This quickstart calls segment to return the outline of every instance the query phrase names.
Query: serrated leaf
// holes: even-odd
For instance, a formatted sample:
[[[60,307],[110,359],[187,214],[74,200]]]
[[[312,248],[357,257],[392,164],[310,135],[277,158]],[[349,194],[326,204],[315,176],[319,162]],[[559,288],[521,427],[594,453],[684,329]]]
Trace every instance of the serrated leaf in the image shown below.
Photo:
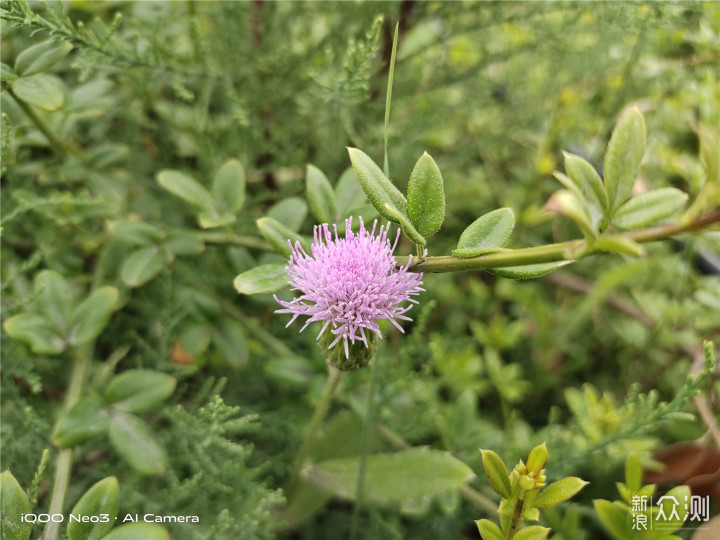
[[[56,428],[53,438],[55,443],[62,448],[72,447],[92,439],[107,432],[109,425],[109,415],[102,400],[96,396],[88,396],[82,398],[68,411],[62,416]]]
[[[170,535],[164,527],[154,523],[140,522],[136,523],[126,523],[114,529],[107,535],[102,540],[170,540]]]
[[[428,237],[438,232],[444,220],[445,212],[445,198],[443,180],[440,170],[431,156],[426,151],[417,161],[411,173],[408,185],[407,200],[408,214],[416,230],[424,237]]]
[[[106,286],[95,290],[82,302],[74,309],[70,319],[70,331],[68,337],[70,344],[77,345],[88,343],[96,338],[106,326],[117,302],[119,291],[113,287]]]
[[[569,185],[559,178],[558,179],[569,189],[575,193],[578,197],[588,208],[596,228],[602,219],[607,213],[609,209],[609,199],[604,185],[600,176],[594,167],[587,161],[581,157],[570,153],[563,152],[566,171],[568,175],[566,178],[570,179]]]
[[[598,234],[598,230],[593,224],[593,220],[587,208],[574,193],[568,190],[560,190],[553,194],[544,207],[550,211],[566,216],[572,220],[579,226],[583,233],[588,238],[596,238]]]
[[[53,112],[61,108],[64,102],[64,95],[62,83],[58,78],[49,75],[41,74],[28,77],[20,78],[11,83],[12,89],[17,96],[21,100],[36,106],[48,112]]]
[[[306,170],[306,194],[309,206],[311,211],[319,223],[334,223],[338,214],[338,204],[332,186],[327,178],[322,171],[313,165],[308,164]]]
[[[544,488],[537,497],[534,504],[535,508],[548,508],[556,505],[569,499],[579,492],[584,487],[589,483],[577,477],[567,477],[553,483]]]
[[[635,196],[618,208],[613,217],[612,224],[625,229],[634,229],[644,227],[652,224],[671,215],[681,209],[687,201],[689,195],[677,189],[669,187],[655,190]]]
[[[482,460],[485,473],[493,490],[504,499],[509,499],[511,488],[508,470],[501,458],[494,451],[481,449]]]
[[[289,197],[272,206],[267,212],[267,216],[275,220],[294,232],[298,231],[302,225],[307,215],[307,206],[305,202],[298,197]]]
[[[632,527],[631,517],[628,511],[622,505],[613,503],[606,500],[593,500],[595,510],[602,523],[616,540],[632,540],[634,537],[631,527]]]
[[[487,519],[475,520],[475,522],[482,539],[485,540],[505,540],[505,536],[497,525],[491,521]]]
[[[57,330],[55,325],[47,316],[33,313],[23,313],[10,317],[5,321],[3,326],[8,335],[15,340],[25,343],[30,346],[31,350],[37,354],[45,354],[52,355],[61,353],[66,347],[66,342],[63,336],[58,335]]]
[[[490,212],[480,217],[464,230],[459,239],[457,248],[450,253],[454,256],[464,258],[500,251],[507,242],[513,230],[515,221],[514,214],[511,208],[501,208]]]
[[[536,278],[552,272],[568,264],[570,264],[574,261],[560,261],[556,262],[544,263],[520,266],[487,269],[486,271],[503,278],[520,280]]]
[[[396,502],[433,495],[462,485],[473,476],[472,470],[466,465],[448,452],[416,448],[389,454],[375,454],[367,457],[365,472],[365,496],[367,500],[382,503]],[[359,465],[357,457],[327,460],[308,468],[305,473],[307,479],[339,496],[351,499],[355,498]]]
[[[357,148],[348,148],[351,161],[359,182],[368,199],[380,215],[393,222],[399,223],[397,215],[407,215],[407,203],[403,195],[384,174],[380,168],[373,162],[371,158]]]
[[[72,509],[71,514],[80,520],[69,520],[67,530],[69,540],[98,540],[104,537],[113,528],[119,508],[119,485],[116,477],[112,476],[99,481],[89,488]],[[91,518],[100,516],[107,515],[107,521],[82,521],[83,517]]]
[[[245,199],[245,194],[246,188],[244,168],[240,162],[234,159],[230,159],[218,169],[214,177],[212,187],[212,194],[218,207],[222,213],[234,214],[243,206]]]
[[[5,470],[0,475],[0,530],[3,540],[29,540],[32,529],[32,523],[20,520],[20,516],[31,512],[32,510],[28,497],[17,481],[9,470]]]
[[[423,247],[426,243],[425,238],[416,230],[408,217],[400,213],[393,207],[389,204],[386,204],[386,208],[387,212],[395,217],[392,221],[399,223],[401,228],[406,236],[415,243]]]
[[[199,234],[193,231],[176,230],[170,231],[162,242],[162,246],[168,251],[177,255],[197,255],[203,252],[205,248],[205,244]]]
[[[15,70],[20,76],[25,77],[31,76],[45,71],[50,68],[68,55],[74,46],[68,42],[51,39],[32,46],[22,51],[18,56],[15,63]]]
[[[108,231],[116,238],[125,242],[143,247],[155,244],[161,241],[164,236],[164,232],[156,227],[141,221],[136,221],[123,220],[108,223]]]
[[[126,371],[113,377],[105,392],[106,401],[115,408],[127,412],[135,413],[148,411],[157,407],[175,391],[176,379],[167,374],[151,370],[138,369]]]
[[[120,455],[137,471],[144,474],[157,474],[163,471],[167,464],[167,457],[165,451],[155,439],[151,430],[142,419],[132,414],[117,411],[112,414],[109,429],[109,436],[111,444]]]
[[[533,525],[524,528],[516,532],[514,536],[514,540],[545,540],[551,529],[537,525]]]
[[[137,251],[133,253],[123,262],[120,273],[121,280],[131,287],[137,287],[144,284],[151,279],[161,271],[168,261],[166,253],[158,246],[151,246]]]
[[[605,236],[600,238],[592,244],[592,248],[593,252],[603,252],[620,253],[635,256],[643,256],[645,252],[644,248],[638,243],[629,238],[622,236]]]
[[[36,277],[34,283],[34,289],[37,295],[36,305],[38,310],[50,320],[54,323],[57,335],[66,336],[68,331],[70,318],[73,307],[74,300],[71,286],[62,275],[53,270],[42,270]]]
[[[604,160],[605,185],[608,195],[610,215],[614,213],[630,195],[644,154],[646,138],[646,129],[643,115],[637,107],[633,106],[624,112],[618,120],[612,133]]]
[[[176,170],[162,170],[157,175],[157,180],[160,185],[169,192],[177,196],[198,209],[206,212],[211,215],[218,215],[219,212],[214,199],[210,192],[202,185],[194,179],[187,175]]]
[[[310,253],[310,245],[305,238],[291,230],[281,223],[270,217],[266,217],[256,220],[257,225],[262,234],[275,250],[284,257],[289,259],[292,252],[289,241],[291,241],[293,246],[298,241],[306,253]]]
[[[243,273],[237,276],[234,281],[234,286],[239,293],[244,294],[248,294],[268,293],[275,292],[289,286],[289,277],[286,270],[287,265],[284,263],[275,263],[259,266]]]

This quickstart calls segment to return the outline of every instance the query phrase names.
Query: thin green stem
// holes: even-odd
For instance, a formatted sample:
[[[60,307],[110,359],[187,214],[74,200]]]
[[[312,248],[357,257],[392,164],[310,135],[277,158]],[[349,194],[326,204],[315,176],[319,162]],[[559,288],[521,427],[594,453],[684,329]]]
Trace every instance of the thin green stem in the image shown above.
[[[506,540],[512,540],[522,520],[522,512],[524,501],[525,500],[519,499],[514,509],[510,525],[507,532],[506,536]]]
[[[313,449],[317,435],[330,406],[334,394],[341,379],[344,372],[338,370],[332,366],[328,366],[329,371],[321,399],[317,405],[310,423],[307,434],[297,454],[292,467],[289,481],[286,487],[285,492],[289,499],[296,488],[300,473],[303,466],[309,457]]]
[[[390,174],[389,168],[388,147],[389,124],[392,95],[393,80],[399,29],[399,23],[396,23],[389,69],[384,122],[384,173],[388,178]]]
[[[597,253],[589,249],[585,240],[575,240],[541,246],[517,249],[468,258],[461,258],[450,256],[427,257],[419,260],[414,259],[407,270],[412,272],[435,273],[480,270],[562,261],[573,261]],[[678,234],[701,229],[720,221],[720,210],[719,210],[685,223],[657,226],[630,232],[617,236],[640,243],[644,243],[667,239]],[[398,268],[408,263],[408,256],[395,257]]]

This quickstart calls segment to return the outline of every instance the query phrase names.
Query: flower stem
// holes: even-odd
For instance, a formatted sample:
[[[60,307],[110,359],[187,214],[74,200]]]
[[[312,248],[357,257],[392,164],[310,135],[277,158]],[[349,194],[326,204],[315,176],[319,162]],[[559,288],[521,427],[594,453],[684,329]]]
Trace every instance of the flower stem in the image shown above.
[[[319,429],[327,413],[336,389],[344,372],[338,370],[332,366],[328,365],[329,372],[322,396],[316,407],[308,429],[308,432],[297,454],[291,470],[290,478],[285,490],[289,500],[292,493],[296,488],[300,473],[303,466],[312,452]]]
[[[548,245],[510,250],[502,252],[467,258],[460,258],[452,256],[439,256],[413,260],[408,269],[411,272],[435,273],[479,270],[535,264],[567,260],[572,261],[596,253],[589,249],[585,240],[574,240]],[[656,226],[626,233],[618,236],[640,243],[646,243],[666,239],[681,233],[702,229],[712,224],[720,222],[720,209],[688,222]],[[394,258],[398,267],[405,266],[408,262],[408,256]]]

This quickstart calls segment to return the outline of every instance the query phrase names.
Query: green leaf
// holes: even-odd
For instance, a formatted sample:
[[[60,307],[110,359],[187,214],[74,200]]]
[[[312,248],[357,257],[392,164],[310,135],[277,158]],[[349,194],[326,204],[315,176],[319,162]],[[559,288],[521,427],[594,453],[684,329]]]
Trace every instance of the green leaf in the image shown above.
[[[337,201],[338,209],[338,215],[341,222],[339,225],[344,225],[343,220],[351,216],[361,214],[366,223],[378,215],[374,208],[369,202],[361,186],[354,169],[350,167],[343,172],[335,188],[335,197]]]
[[[445,198],[443,180],[440,170],[431,156],[426,151],[417,161],[411,173],[408,186],[407,203],[409,216],[417,231],[424,237],[429,237],[439,231],[444,220],[445,212]]]
[[[133,413],[149,411],[157,407],[175,391],[176,379],[167,374],[151,370],[138,369],[124,372],[112,378],[105,392],[105,397],[108,403],[112,404],[117,409]]]
[[[629,229],[641,228],[654,223],[671,215],[681,209],[685,204],[688,198],[687,194],[675,188],[668,187],[655,190],[635,196],[618,208],[613,217],[612,223],[620,228]]]
[[[558,177],[559,181],[574,193],[588,208],[593,221],[593,225],[597,227],[602,219],[607,213],[609,209],[609,200],[605,187],[599,174],[591,164],[581,157],[570,153],[563,152],[565,167],[568,175],[563,178]],[[569,178],[569,182],[563,181]]]
[[[164,232],[157,228],[147,223],[140,221],[121,220],[121,221],[110,222],[108,226],[109,232],[116,238],[128,243],[140,246],[150,246],[158,243],[164,238]]]
[[[659,538],[677,531],[683,524],[688,514],[687,504],[691,496],[690,488],[686,485],[682,485],[669,490],[664,496],[664,498],[657,507],[662,509],[662,514],[654,515],[653,528],[646,536],[649,538]],[[670,517],[673,513],[673,509],[678,517]]]
[[[289,278],[286,268],[286,263],[273,263],[256,267],[237,276],[234,281],[234,286],[239,293],[246,294],[270,293],[283,289],[289,285]]]
[[[46,354],[51,355],[58,354],[65,350],[66,346],[65,340],[62,336],[58,335],[55,325],[47,316],[33,313],[22,313],[9,318],[5,322],[3,326],[8,335],[15,340],[25,343],[30,346],[31,350],[37,354]]]
[[[528,457],[526,466],[529,472],[538,474],[544,467],[548,457],[548,452],[546,444],[544,443],[533,448],[530,452]]]
[[[600,238],[592,244],[592,252],[601,252],[620,253],[635,256],[643,256],[645,252],[644,248],[638,243],[629,238],[622,236],[605,236]]]
[[[0,63],[0,81],[8,82],[12,82],[18,78],[18,74],[8,65],[4,63]]]
[[[589,483],[577,477],[567,477],[553,483],[544,488],[537,497],[534,504],[535,508],[548,508],[570,499]]]
[[[395,502],[428,496],[460,486],[473,476],[472,470],[448,452],[416,448],[391,454],[375,454],[367,457],[365,473],[365,496],[368,500],[383,503]],[[312,482],[342,497],[353,499],[356,493],[359,460],[355,457],[328,460],[318,463],[307,470],[306,477]]]
[[[152,246],[138,250],[131,255],[123,262],[120,273],[120,276],[124,283],[131,287],[137,287],[145,283],[151,279],[161,271],[168,261],[166,253],[158,246]]]
[[[451,252],[453,256],[464,258],[477,256],[498,251],[506,244],[513,230],[515,221],[514,214],[511,208],[501,208],[483,215],[466,228],[461,235],[456,249]]]
[[[482,539],[485,540],[505,540],[505,536],[497,525],[491,521],[487,519],[475,520],[475,522]]]
[[[163,247],[168,251],[176,255],[197,255],[203,252],[205,248],[203,240],[195,231],[174,230],[176,231],[170,231],[162,242]]]
[[[163,188],[197,208],[211,215],[217,216],[219,212],[214,199],[210,192],[202,185],[192,178],[176,170],[162,170],[157,175],[157,181]]]
[[[271,217],[265,217],[256,220],[257,225],[263,235],[276,251],[286,258],[290,258],[292,250],[288,241],[291,240],[294,247],[296,242],[300,242],[300,244],[306,253],[310,253],[310,246],[307,239],[296,233]]]
[[[267,212],[267,216],[275,220],[294,232],[298,231],[302,225],[307,214],[307,204],[301,199],[297,197],[289,197],[272,206]]]
[[[605,500],[593,500],[594,506],[600,520],[605,527],[616,540],[633,540],[633,537],[631,516],[625,507],[619,503],[615,503]]]
[[[118,290],[113,287],[106,286],[93,291],[88,298],[83,301],[74,309],[70,319],[70,331],[68,337],[70,344],[77,345],[88,343],[96,338],[106,326],[118,300]]]
[[[486,271],[503,278],[519,280],[530,279],[542,276],[552,272],[564,266],[572,263],[574,261],[560,261],[520,266],[487,269]]]
[[[628,489],[632,493],[637,493],[642,486],[642,466],[639,458],[636,454],[632,454],[626,459],[625,470],[625,483]]]
[[[69,540],[98,540],[102,538],[113,528],[119,508],[119,488],[117,478],[112,476],[99,481],[89,488],[73,508],[68,522],[67,531]],[[101,520],[92,522],[93,518]]]
[[[59,41],[51,39],[32,46],[22,51],[18,56],[15,63],[15,70],[20,76],[25,77],[31,76],[45,71],[67,56],[74,46],[70,43],[65,41]]]
[[[5,470],[0,475],[0,534],[3,540],[25,540],[29,539],[32,529],[32,523],[21,521],[20,516],[31,512],[32,510],[28,497],[9,470]]]
[[[104,403],[98,396],[88,396],[82,398],[67,412],[60,418],[53,437],[54,442],[62,448],[72,447],[106,433],[109,426],[109,415]]]
[[[384,174],[380,168],[374,163],[370,157],[358,149],[354,148],[348,148],[350,158],[360,184],[368,199],[380,215],[391,221],[399,223],[397,215],[407,215],[407,203],[403,195]]]
[[[416,230],[411,221],[407,216],[396,211],[396,209],[389,204],[386,204],[386,211],[395,217],[392,221],[399,223],[405,235],[415,243],[424,246],[426,242],[425,238]]]
[[[204,229],[215,228],[232,224],[236,221],[236,217],[232,214],[219,214],[215,211],[208,212],[201,212],[198,216],[198,224]]]
[[[524,528],[515,533],[514,540],[545,540],[551,529],[537,525],[533,525]]]
[[[19,99],[36,106],[46,111],[51,112],[58,110],[64,104],[64,95],[62,83],[58,78],[48,75],[40,74],[29,77],[17,79],[11,83],[12,89]]]
[[[246,188],[244,168],[240,162],[234,159],[231,159],[221,166],[214,176],[212,187],[212,194],[219,209],[224,213],[234,214],[242,207],[245,201],[245,192]]]
[[[646,131],[645,122],[642,114],[637,107],[633,106],[625,111],[618,120],[612,133],[604,160],[605,185],[608,195],[610,215],[614,213],[630,195],[644,154],[646,138]]]
[[[112,530],[107,536],[103,537],[103,540],[170,540],[170,535],[164,527],[154,523],[139,522],[137,523],[126,523]]]
[[[57,334],[64,336],[68,334],[69,323],[74,301],[72,289],[67,281],[62,275],[55,271],[51,270],[43,270],[36,276],[34,284],[34,289],[37,294],[37,306],[38,310],[54,323]]]
[[[306,171],[306,195],[310,209],[317,220],[321,223],[331,223],[335,222],[338,212],[338,204],[332,187],[329,181],[322,171],[313,165],[308,164]]]
[[[134,415],[118,411],[115,411],[112,416],[109,429],[110,442],[118,453],[137,471],[144,474],[157,474],[163,472],[167,464],[167,457],[165,451],[155,439],[150,429],[142,419]]]
[[[554,193],[544,207],[551,211],[565,216],[572,220],[579,226],[586,238],[596,238],[598,235],[598,228],[593,224],[593,220],[587,208],[574,193],[568,190],[561,190]]]
[[[245,365],[248,360],[248,355],[247,340],[244,329],[238,322],[230,319],[223,319],[214,333],[212,339],[215,346],[223,356],[229,366],[237,369]]]
[[[485,473],[489,481],[490,485],[498,495],[506,499],[510,497],[511,487],[509,477],[509,473],[504,463],[497,453],[491,450],[485,450],[481,449],[482,460]]]

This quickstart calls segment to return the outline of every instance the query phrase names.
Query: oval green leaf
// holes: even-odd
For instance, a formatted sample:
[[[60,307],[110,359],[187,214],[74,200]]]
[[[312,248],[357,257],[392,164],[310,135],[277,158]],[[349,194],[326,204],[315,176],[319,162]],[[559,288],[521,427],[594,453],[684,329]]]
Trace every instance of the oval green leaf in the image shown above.
[[[164,236],[164,232],[157,228],[147,223],[140,221],[121,220],[121,221],[112,222],[108,224],[108,230],[114,237],[128,243],[140,246],[147,246],[155,244],[161,241]]]
[[[475,522],[482,539],[485,540],[505,540],[505,537],[500,529],[496,524],[491,521],[487,519],[475,520]]]
[[[165,528],[154,523],[139,522],[137,523],[130,523],[124,524],[114,529],[107,535],[102,540],[170,540],[171,537]]]
[[[334,191],[329,181],[322,171],[313,165],[308,163],[306,171],[306,194],[311,212],[320,223],[334,223],[338,214],[338,206]]]
[[[168,251],[176,255],[197,255],[203,252],[205,248],[204,242],[197,232],[192,231],[177,230],[170,231],[162,242],[162,246]]]
[[[310,251],[310,245],[306,238],[303,237],[276,220],[270,217],[264,217],[256,221],[258,227],[263,235],[276,251],[286,258],[290,258],[292,250],[289,242],[290,240],[294,246],[297,241],[308,254]]]
[[[15,71],[22,77],[28,77],[45,71],[67,56],[74,46],[68,42],[51,39],[32,46],[22,51],[18,56],[15,63]]]
[[[560,261],[520,266],[487,269],[486,271],[503,278],[521,280],[536,278],[545,275],[573,262],[574,261]]]
[[[610,215],[614,213],[630,195],[644,154],[646,139],[646,128],[644,118],[637,106],[633,106],[625,111],[618,120],[612,133],[604,159],[604,166],[605,184],[608,196]]]
[[[616,211],[612,221],[615,226],[625,229],[636,229],[650,225],[671,215],[681,209],[688,200],[688,194],[674,188],[669,187],[655,190],[635,196],[625,203]]]
[[[343,172],[335,188],[335,196],[338,204],[339,230],[341,224],[344,228],[344,219],[354,215],[361,215],[367,224],[377,216],[377,212],[369,202],[361,186],[354,169],[350,167]]]
[[[509,473],[504,463],[497,453],[491,450],[485,450],[481,449],[482,460],[485,473],[489,481],[490,485],[498,495],[505,499],[509,499],[511,489],[509,477]]]
[[[272,206],[267,212],[267,216],[274,219],[294,232],[298,231],[302,225],[307,214],[307,205],[303,200],[298,197],[289,197]]]
[[[12,82],[18,78],[18,74],[8,65],[0,62],[0,81],[8,82]]]
[[[67,412],[60,418],[53,437],[55,443],[62,448],[72,447],[92,439],[107,432],[109,425],[109,415],[104,403],[98,396],[87,396],[82,398]]]
[[[357,148],[348,148],[350,159],[360,184],[368,199],[380,215],[391,221],[399,223],[397,215],[407,215],[407,203],[403,195],[384,174],[380,168],[373,162],[371,158]],[[387,205],[393,210],[390,212]]]
[[[57,78],[49,75],[41,74],[19,79],[12,82],[12,89],[17,96],[21,100],[36,106],[48,112],[53,112],[61,108],[64,102],[64,95],[62,82]]]
[[[499,251],[507,242],[513,230],[515,221],[514,214],[511,208],[501,208],[483,215],[466,228],[461,235],[456,249],[451,252],[452,256],[466,258]]]
[[[289,279],[286,262],[280,263],[273,263],[256,267],[237,276],[234,281],[234,286],[239,293],[244,294],[272,293],[282,289],[289,285]]]
[[[197,208],[212,215],[216,215],[219,213],[214,199],[210,192],[202,185],[194,179],[176,170],[162,170],[157,175],[157,181],[163,188]]]
[[[77,345],[88,343],[96,338],[106,326],[118,300],[118,290],[113,287],[106,286],[93,291],[88,298],[83,301],[74,309],[70,319],[70,331],[68,337],[70,344]]]
[[[514,536],[514,540],[545,540],[551,529],[537,525],[533,525],[524,528],[516,532]]]
[[[553,194],[546,204],[545,208],[558,214],[566,216],[573,221],[579,226],[586,238],[596,238],[598,235],[598,231],[588,209],[572,191],[566,190],[560,190]]]
[[[424,237],[428,237],[438,232],[444,220],[445,212],[445,198],[443,180],[440,170],[431,156],[426,151],[417,161],[411,173],[408,186],[407,198],[408,214],[415,228]]]
[[[124,262],[121,267],[120,276],[124,283],[131,287],[137,287],[147,282],[160,272],[167,263],[167,256],[164,250],[157,246],[151,246],[137,251],[130,255]]]
[[[31,534],[32,528],[32,523],[21,521],[20,516],[31,512],[32,510],[30,503],[26,494],[10,471],[6,470],[0,474],[0,527],[2,531],[2,538],[9,540],[28,540]]]
[[[544,488],[537,497],[534,504],[535,508],[548,508],[556,505],[569,499],[579,492],[584,487],[589,483],[577,477],[567,477],[551,484]]]
[[[73,508],[68,519],[67,533],[69,540],[98,540],[102,538],[113,528],[119,508],[119,485],[116,477],[112,476],[99,481],[89,488]],[[92,518],[97,519],[102,517],[106,519],[92,522]]]
[[[108,403],[112,404],[117,409],[134,413],[152,410],[159,405],[175,391],[176,379],[169,375],[156,371],[139,369],[127,371],[113,377],[105,392],[105,397]]]
[[[66,346],[66,342],[64,338],[57,333],[56,325],[50,319],[44,315],[32,313],[23,313],[10,317],[5,321],[3,326],[8,335],[12,338],[28,345],[34,353],[44,355],[53,355],[58,354],[65,350]]]
[[[416,244],[423,246],[426,244],[425,238],[416,230],[411,221],[406,215],[400,213],[393,207],[389,204],[386,204],[386,209],[389,214],[393,215],[395,219],[391,220],[399,224],[405,235]]]
[[[365,472],[365,496],[368,500],[380,503],[389,503],[430,496],[460,486],[473,477],[472,469],[448,452],[419,448],[389,454],[376,454],[367,457]],[[339,496],[351,499],[355,498],[358,478],[359,460],[355,457],[322,461],[309,468],[305,474],[308,480]]]
[[[235,159],[231,159],[221,166],[216,173],[213,180],[212,188],[212,194],[219,209],[224,213],[236,213],[244,205],[246,188],[244,168],[241,163]]]
[[[37,306],[39,311],[55,324],[58,335],[66,335],[69,327],[69,321],[73,306],[73,298],[72,289],[64,277],[59,273],[53,270],[43,270],[35,277],[34,288],[37,295]]]
[[[198,216],[198,224],[204,229],[215,228],[232,224],[236,221],[236,217],[232,214],[224,213],[226,214],[219,214],[215,211],[207,212],[203,211]]]
[[[213,334],[212,339],[215,346],[225,359],[228,365],[236,369],[243,367],[247,363],[248,355],[247,340],[244,328],[236,321],[229,319],[222,319]]]
[[[594,167],[587,161],[581,157],[570,153],[563,152],[565,167],[570,182],[566,183],[563,179],[558,178],[566,187],[575,193],[578,197],[588,208],[593,219],[595,227],[607,213],[609,208],[609,202],[607,192],[600,176]]]
[[[615,503],[605,500],[594,500],[593,502],[596,512],[602,523],[615,539],[620,540],[633,540],[635,537],[631,528],[632,527],[631,516],[628,510],[619,503]]]
[[[115,410],[110,421],[109,432],[109,438],[112,445],[119,454],[137,471],[143,474],[157,474],[162,472],[167,464],[167,457],[165,451],[155,439],[152,432],[145,422],[137,416]]]

